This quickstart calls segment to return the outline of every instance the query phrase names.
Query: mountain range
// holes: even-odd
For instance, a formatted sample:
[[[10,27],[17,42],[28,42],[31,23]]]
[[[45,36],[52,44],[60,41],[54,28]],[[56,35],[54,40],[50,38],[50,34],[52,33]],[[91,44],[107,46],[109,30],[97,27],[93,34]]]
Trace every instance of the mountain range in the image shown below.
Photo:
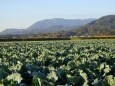
[[[56,18],[52,19],[47,19],[39,21],[38,21],[32,25],[30,26],[26,29],[17,29],[13,28],[11,29],[7,29],[0,33],[0,35],[26,35],[28,38],[28,36],[35,37],[62,37],[79,36],[115,36],[115,15],[109,15],[96,19],[67,19]]]
[[[18,35],[29,34],[33,34],[46,33],[53,32],[64,31],[68,31],[73,29],[73,28],[81,26],[86,24],[90,22],[96,20],[92,18],[93,19],[65,19],[59,18],[55,18],[53,19],[47,19],[39,21],[38,21],[27,28],[25,29],[20,29],[10,28],[5,30],[1,32],[0,31],[0,35]]]

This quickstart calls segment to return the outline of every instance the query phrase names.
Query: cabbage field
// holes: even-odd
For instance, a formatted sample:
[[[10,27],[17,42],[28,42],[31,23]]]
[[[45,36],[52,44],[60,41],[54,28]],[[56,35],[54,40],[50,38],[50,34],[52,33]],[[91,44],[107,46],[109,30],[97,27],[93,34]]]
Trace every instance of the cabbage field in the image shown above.
[[[115,86],[115,40],[113,39],[98,39],[92,40],[94,39],[88,40],[90,39],[86,40],[80,40],[72,41],[74,40],[60,41],[47,41],[23,42],[1,42],[0,45],[0,86],[61,86],[111,86]]]

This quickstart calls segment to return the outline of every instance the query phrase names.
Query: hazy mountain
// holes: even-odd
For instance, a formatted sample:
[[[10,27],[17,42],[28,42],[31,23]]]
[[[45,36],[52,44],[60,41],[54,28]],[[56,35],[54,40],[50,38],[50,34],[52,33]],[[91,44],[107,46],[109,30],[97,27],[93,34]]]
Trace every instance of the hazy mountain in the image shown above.
[[[64,30],[70,30],[74,28],[72,27],[78,27],[82,25],[84,25],[90,22],[96,20],[94,19],[82,19],[84,20],[80,19],[67,19],[55,18],[53,19],[47,19],[39,21],[27,28],[28,33],[41,33],[52,32]]]
[[[52,32],[63,31],[61,30],[66,31],[73,29],[74,27],[78,27],[82,25],[84,25],[90,22],[96,20],[94,19],[67,19],[55,18],[53,19],[47,19],[39,21],[32,25],[26,29],[17,29],[13,28],[4,30],[5,31],[0,32],[0,35],[17,35],[28,34],[32,34],[45,33]]]

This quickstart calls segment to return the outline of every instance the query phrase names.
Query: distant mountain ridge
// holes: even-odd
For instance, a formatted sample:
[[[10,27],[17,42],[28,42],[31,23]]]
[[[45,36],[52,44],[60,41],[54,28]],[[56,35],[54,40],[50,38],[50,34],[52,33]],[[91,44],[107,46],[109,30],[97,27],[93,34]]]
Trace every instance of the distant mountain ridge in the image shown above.
[[[5,30],[1,32],[0,31],[0,35],[18,35],[25,34],[23,33],[27,30],[23,29],[11,28]]]
[[[92,18],[93,19],[65,19],[59,18],[55,18],[53,19],[47,19],[39,21],[38,21],[32,25],[30,26],[26,29],[18,29],[10,28],[12,29],[7,29],[1,32],[0,35],[16,35],[29,34],[33,34],[46,33],[53,32],[64,31],[68,31],[76,27],[78,27],[86,24],[90,22],[96,20]]]

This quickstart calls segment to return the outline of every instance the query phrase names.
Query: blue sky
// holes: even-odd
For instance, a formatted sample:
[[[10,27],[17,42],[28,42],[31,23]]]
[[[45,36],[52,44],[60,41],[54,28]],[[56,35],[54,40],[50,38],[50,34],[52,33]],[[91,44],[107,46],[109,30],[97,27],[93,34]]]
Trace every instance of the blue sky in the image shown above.
[[[0,31],[1,31],[7,28],[26,28],[31,25],[37,21],[44,19],[57,18],[77,19],[94,18],[98,18],[102,16],[108,15],[115,14],[115,0],[0,0]]]

